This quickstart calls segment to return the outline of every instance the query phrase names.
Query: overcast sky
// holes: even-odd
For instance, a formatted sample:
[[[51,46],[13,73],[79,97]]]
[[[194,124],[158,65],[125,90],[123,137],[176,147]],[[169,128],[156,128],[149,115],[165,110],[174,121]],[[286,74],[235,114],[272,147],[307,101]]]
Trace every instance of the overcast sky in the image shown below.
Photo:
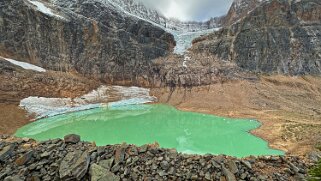
[[[226,14],[228,10],[231,5],[233,0],[139,0],[148,6],[154,7],[164,14],[166,17],[170,17],[177,18],[184,21],[190,20],[194,20],[203,21],[207,20],[211,17],[215,17],[220,16]]]

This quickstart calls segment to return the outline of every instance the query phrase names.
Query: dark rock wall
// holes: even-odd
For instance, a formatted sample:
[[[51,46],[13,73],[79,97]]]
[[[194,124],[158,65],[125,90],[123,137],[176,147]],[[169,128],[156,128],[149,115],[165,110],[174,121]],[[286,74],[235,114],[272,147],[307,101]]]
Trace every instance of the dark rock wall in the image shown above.
[[[276,73],[296,75],[305,74],[321,75],[321,2],[317,0],[303,0],[298,2],[283,0],[271,0],[270,2],[264,3],[251,12],[240,21],[234,24],[208,36],[200,38],[194,41],[193,53],[204,53],[214,55],[224,60],[228,60],[234,62],[240,67],[244,69],[256,72]]]
[[[158,87],[163,87],[163,86],[172,88],[181,87],[189,89],[190,88],[198,86],[220,83],[230,80],[235,80],[246,79],[253,76],[244,72],[234,63],[219,61],[213,56],[204,56],[200,54],[196,54],[194,55],[185,55],[185,57],[176,55],[168,56],[164,58],[160,58],[153,61],[154,63],[152,69],[150,80],[153,86]]]
[[[240,19],[241,19],[247,15],[248,13],[249,12],[256,8],[256,7],[262,3],[262,1],[260,0],[234,0],[227,14],[227,15],[222,18],[221,22],[223,26],[227,26],[232,24]]]
[[[51,9],[53,13],[58,14],[61,18],[44,14],[36,9],[36,7],[26,0],[6,0],[0,2],[0,55],[13,57],[19,60],[24,60],[51,70],[64,71],[76,71],[87,76],[99,78],[107,82],[127,80],[125,81],[135,82],[136,77],[145,77],[150,65],[150,60],[170,53],[175,44],[174,37],[163,30],[139,19],[127,16],[117,10],[113,7],[96,1],[84,1],[84,0],[65,2],[67,1],[56,1],[56,5],[49,3],[44,4]],[[63,5],[68,3],[68,7]]]

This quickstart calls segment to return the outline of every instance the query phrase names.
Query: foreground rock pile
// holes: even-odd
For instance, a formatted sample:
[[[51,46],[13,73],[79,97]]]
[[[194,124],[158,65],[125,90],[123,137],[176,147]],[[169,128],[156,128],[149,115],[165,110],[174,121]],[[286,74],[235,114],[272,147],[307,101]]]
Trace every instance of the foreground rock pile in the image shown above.
[[[0,144],[0,180],[28,180],[32,181],[41,180],[142,180],[225,180],[229,181],[240,180],[303,180],[307,175],[307,170],[313,163],[302,157],[279,156],[251,157],[244,159],[237,159],[232,157],[207,155],[203,156],[193,155],[186,155],[178,153],[175,150],[158,148],[158,144],[146,145],[139,147],[127,144],[98,147],[93,143],[81,142],[79,136],[75,135],[67,135],[64,140],[59,139],[35,143],[35,140],[10,138],[3,135]]]

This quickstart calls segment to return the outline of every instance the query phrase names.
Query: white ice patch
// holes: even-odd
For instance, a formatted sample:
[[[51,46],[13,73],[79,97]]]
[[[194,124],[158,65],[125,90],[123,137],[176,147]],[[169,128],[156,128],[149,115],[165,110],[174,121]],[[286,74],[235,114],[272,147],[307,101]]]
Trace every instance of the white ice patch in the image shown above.
[[[100,88],[80,97],[74,99],[68,98],[55,98],[33,97],[29,97],[24,99],[20,102],[20,106],[26,110],[29,114],[35,114],[37,119],[54,116],[67,113],[97,108],[101,107],[116,108],[121,106],[141,104],[148,103],[156,101],[156,98],[149,95],[149,89],[134,87],[110,86],[101,86]],[[108,94],[112,91],[114,91],[110,94],[117,94],[119,97],[119,101],[113,102],[109,102],[108,99],[112,96]]]
[[[135,105],[149,103],[153,102],[153,100],[152,99],[144,98],[129,98],[131,99],[126,99],[114,102],[108,103],[107,107],[114,108],[121,107],[129,105]]]
[[[183,63],[183,67],[189,67],[187,65],[187,61],[184,61]]]
[[[17,61],[12,59],[1,57],[0,58],[2,58],[8,61],[13,64],[21,67],[28,70],[31,70],[39,72],[46,72],[46,70],[38,66],[33,65],[29,63]]]
[[[72,103],[72,99],[68,98],[65,99],[61,98],[53,98],[33,97],[29,97],[25,99],[24,99],[20,102],[20,106],[24,108],[27,112],[31,114],[35,114],[37,119],[39,119],[45,117],[49,117],[65,113],[78,111],[92,109],[100,106],[100,104],[94,104],[82,105],[74,106]]]
[[[51,9],[47,7],[41,2],[32,0],[28,0],[29,2],[37,7],[37,11],[38,10],[43,13],[53,17],[57,17],[61,19],[65,19],[65,18],[57,14],[53,13]]]
[[[73,99],[73,103],[77,105],[76,106],[95,103],[100,103],[107,102],[108,98],[108,92],[109,88],[106,86],[102,86],[95,90],[94,90],[89,93],[77,98]]]
[[[116,86],[112,86],[112,88],[118,92],[123,97],[123,101],[124,100],[131,98],[142,98],[146,99],[147,98],[151,100],[149,101],[155,101],[156,98],[150,96],[150,90],[145,88],[137,87],[132,87]]]

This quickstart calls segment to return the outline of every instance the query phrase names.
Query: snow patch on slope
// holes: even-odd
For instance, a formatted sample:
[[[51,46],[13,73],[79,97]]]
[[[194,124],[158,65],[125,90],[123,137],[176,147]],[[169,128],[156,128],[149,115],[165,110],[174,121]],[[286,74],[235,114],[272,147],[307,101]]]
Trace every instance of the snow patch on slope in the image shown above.
[[[33,65],[29,63],[17,61],[12,59],[1,57],[0,58],[4,58],[3,59],[8,61],[13,64],[21,67],[28,70],[31,70],[39,72],[46,72],[46,70],[38,66]]]
[[[65,18],[57,14],[53,13],[51,9],[47,7],[41,2],[32,0],[28,0],[28,2],[29,2],[37,7],[37,10],[43,13],[53,17],[56,17],[61,19],[65,19]]]

